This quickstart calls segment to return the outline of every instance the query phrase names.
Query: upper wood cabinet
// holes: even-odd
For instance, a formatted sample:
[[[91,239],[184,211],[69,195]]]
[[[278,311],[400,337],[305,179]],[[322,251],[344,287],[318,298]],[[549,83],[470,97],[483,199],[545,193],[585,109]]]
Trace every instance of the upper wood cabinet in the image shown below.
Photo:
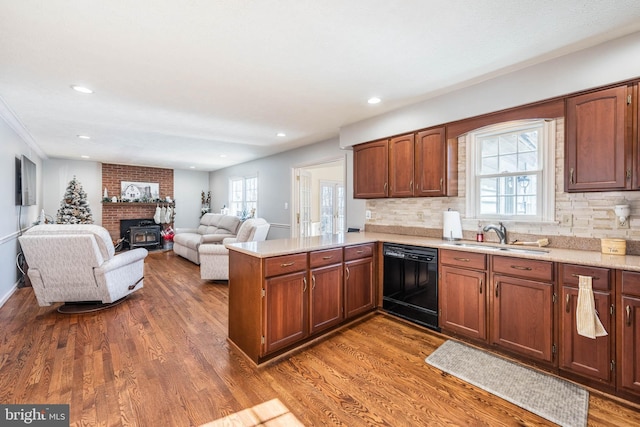
[[[422,131],[417,133],[415,139],[415,168],[414,177],[415,184],[414,196],[457,196],[458,179],[457,160],[457,139],[445,139],[445,127],[441,127]]]
[[[632,102],[635,90],[633,86],[624,85],[568,98],[566,99],[565,191],[570,192],[622,190],[632,188],[632,146],[634,141],[633,132],[633,107]]]
[[[414,162],[415,136],[413,133],[396,137],[390,139],[389,144],[389,197],[412,197],[414,194]]]
[[[436,196],[457,196],[457,139],[446,140],[444,126],[409,134],[397,136],[390,139],[361,144],[354,147],[354,198],[409,197]],[[385,144],[388,150],[385,156],[383,151]]]
[[[364,143],[354,147],[354,198],[383,198],[388,196],[388,171],[389,157],[388,139]]]

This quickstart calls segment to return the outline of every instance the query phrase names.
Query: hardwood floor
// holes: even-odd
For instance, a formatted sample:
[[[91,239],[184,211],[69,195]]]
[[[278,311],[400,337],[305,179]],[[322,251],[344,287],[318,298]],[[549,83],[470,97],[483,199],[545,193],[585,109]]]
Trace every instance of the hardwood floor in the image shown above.
[[[73,426],[197,426],[228,416],[236,421],[246,416],[231,415],[277,398],[303,425],[375,426],[554,425],[541,418],[433,368],[423,360],[445,340],[441,336],[379,314],[337,332],[308,348],[257,369],[227,343],[227,285],[200,280],[197,266],[168,252],[151,254],[147,257],[144,288],[116,307],[99,312],[80,315],[57,314],[55,307],[38,307],[31,288],[18,289],[0,310],[0,403],[70,403],[70,421]],[[639,411],[591,393],[588,422],[590,426],[612,426],[639,425]]]

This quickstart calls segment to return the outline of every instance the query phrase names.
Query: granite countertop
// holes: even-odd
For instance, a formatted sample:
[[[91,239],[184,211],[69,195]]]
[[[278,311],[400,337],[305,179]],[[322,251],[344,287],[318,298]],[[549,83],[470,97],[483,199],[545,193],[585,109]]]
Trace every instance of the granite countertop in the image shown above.
[[[235,243],[226,245],[228,249],[243,253],[260,258],[264,258],[310,251],[327,249],[365,243],[377,242],[394,243],[453,250],[484,253],[505,256],[593,266],[636,271],[640,271],[640,255],[610,255],[595,251],[580,250],[574,249],[548,248],[527,247],[511,245],[502,245],[490,243],[480,243],[465,240],[452,242],[437,238],[375,232],[357,232],[349,233],[298,238],[267,240],[259,242],[253,242]],[[520,252],[500,251],[495,249],[504,247],[513,248],[517,250],[528,249],[533,250]],[[456,242],[470,245],[472,246],[456,246]]]

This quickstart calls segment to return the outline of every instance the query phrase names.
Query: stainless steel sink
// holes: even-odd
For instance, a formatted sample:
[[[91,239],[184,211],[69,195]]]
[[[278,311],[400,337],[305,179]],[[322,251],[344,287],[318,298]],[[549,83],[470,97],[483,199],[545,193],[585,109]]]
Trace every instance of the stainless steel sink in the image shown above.
[[[534,254],[538,255],[547,254],[549,250],[541,249],[527,248],[507,246],[495,246],[483,244],[456,242],[444,244],[447,246],[461,247],[473,249],[480,249],[493,251],[500,252],[511,253]]]

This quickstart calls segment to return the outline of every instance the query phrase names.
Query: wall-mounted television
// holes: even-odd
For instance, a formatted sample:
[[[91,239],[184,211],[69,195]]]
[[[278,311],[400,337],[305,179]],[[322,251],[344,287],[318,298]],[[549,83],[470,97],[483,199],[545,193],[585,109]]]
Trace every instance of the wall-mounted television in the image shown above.
[[[34,205],[37,203],[36,196],[36,164],[23,154],[21,158],[17,158],[15,163],[16,167],[15,175],[16,189],[16,205]]]

